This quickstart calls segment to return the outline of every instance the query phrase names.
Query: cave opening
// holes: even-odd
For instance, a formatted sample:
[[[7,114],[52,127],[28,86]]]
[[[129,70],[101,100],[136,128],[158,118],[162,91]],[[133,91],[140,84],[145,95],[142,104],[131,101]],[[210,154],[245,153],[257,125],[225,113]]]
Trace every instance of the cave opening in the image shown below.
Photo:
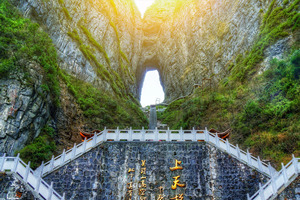
[[[152,70],[154,69],[150,70],[147,70],[145,73],[143,81],[142,81],[140,98],[140,102],[143,107],[149,106],[150,105],[162,103],[164,100],[164,95],[165,97],[163,86],[162,87],[160,76],[158,70]]]

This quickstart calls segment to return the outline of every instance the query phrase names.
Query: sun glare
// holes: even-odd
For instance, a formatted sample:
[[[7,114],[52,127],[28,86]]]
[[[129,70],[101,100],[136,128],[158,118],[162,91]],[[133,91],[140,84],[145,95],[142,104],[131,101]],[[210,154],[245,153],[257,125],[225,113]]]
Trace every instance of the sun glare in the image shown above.
[[[153,70],[155,71],[149,71],[146,73],[143,85],[141,96],[141,105],[144,107],[148,105],[150,105],[158,103],[157,101],[159,98],[159,103],[163,102],[164,98],[164,92],[160,82],[159,74],[157,70]]]
[[[148,7],[156,0],[135,0],[135,2],[142,16],[143,16]]]

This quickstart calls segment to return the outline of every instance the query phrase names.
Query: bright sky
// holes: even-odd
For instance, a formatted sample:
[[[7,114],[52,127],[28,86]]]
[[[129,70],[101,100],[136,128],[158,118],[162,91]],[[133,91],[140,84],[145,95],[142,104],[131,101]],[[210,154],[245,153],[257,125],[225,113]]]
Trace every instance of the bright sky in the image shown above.
[[[143,16],[147,8],[148,7],[156,0],[135,0],[135,2],[138,8],[141,13],[142,17]]]
[[[155,71],[149,71],[146,73],[143,85],[141,96],[141,105],[144,107],[148,105],[155,104],[157,98],[160,98],[160,103],[163,102],[164,98],[164,94],[159,78],[159,74],[157,70],[153,70]]]

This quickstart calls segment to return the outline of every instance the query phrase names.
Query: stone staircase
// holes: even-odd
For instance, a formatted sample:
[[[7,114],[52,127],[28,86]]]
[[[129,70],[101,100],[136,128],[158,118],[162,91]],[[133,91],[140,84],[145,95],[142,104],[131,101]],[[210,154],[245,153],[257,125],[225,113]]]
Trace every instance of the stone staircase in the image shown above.
[[[143,128],[139,130],[122,130],[118,129],[105,129],[101,132],[96,134],[91,138],[77,145],[75,143],[73,148],[69,150],[64,150],[62,154],[54,158],[54,157],[48,162],[42,165],[34,171],[29,167],[30,163],[26,164],[19,158],[19,154],[17,157],[8,157],[4,156],[0,158],[0,171],[8,171],[16,174],[19,180],[28,185],[32,192],[38,195],[40,199],[59,200],[65,199],[65,195],[61,196],[55,191],[53,189],[53,183],[48,184],[41,178],[77,158],[96,147],[104,141],[129,141],[152,142],[175,141],[181,142],[185,141],[206,142],[229,154],[248,166],[253,168],[269,177],[271,179],[262,187],[260,183],[260,189],[252,196],[247,195],[247,200],[260,200],[275,199],[278,194],[282,191],[292,182],[298,177],[300,170],[300,158],[293,158],[285,167],[282,163],[282,169],[278,172],[271,166],[261,161],[259,157],[254,157],[247,151],[240,150],[237,144],[235,147],[226,140],[219,138],[216,134],[210,133],[207,129],[203,130],[181,130],[170,130],[168,127],[168,130],[146,130]]]
[[[30,162],[27,164],[22,161],[19,157],[19,153],[16,157],[8,157],[6,157],[5,153],[0,159],[0,172],[13,173],[17,176],[14,176],[27,186],[33,194],[40,199],[53,200],[63,200],[65,199],[65,195],[62,196],[57,193],[53,188],[53,183],[49,184],[48,184],[41,178],[40,174],[36,174],[30,167]]]
[[[282,169],[278,172],[272,174],[270,180],[264,185],[262,187],[260,183],[260,189],[254,194],[250,198],[248,194],[247,199],[250,200],[271,200],[275,199],[278,195],[299,176],[300,170],[300,158],[295,158],[293,154],[293,158],[285,167],[282,163]]]
[[[77,145],[75,143],[73,148],[68,150],[64,150],[62,154],[54,158],[54,155],[51,160],[46,163],[43,163],[40,167],[36,169],[36,173],[44,177],[45,176],[55,170],[61,167],[97,146],[101,143],[105,141],[142,141],[140,142],[149,141],[161,141],[204,141],[211,144],[215,146],[222,151],[226,152],[240,161],[255,169],[269,177],[277,171],[274,168],[267,164],[261,161],[259,157],[254,157],[247,151],[240,150],[237,144],[236,146],[229,143],[228,140],[224,140],[220,138],[215,134],[209,132],[207,129],[203,130],[181,130],[161,130],[156,129],[152,130],[146,130],[143,128],[139,130],[132,130],[131,128],[128,130],[122,130],[118,129],[105,129],[101,132],[96,134],[91,138]]]

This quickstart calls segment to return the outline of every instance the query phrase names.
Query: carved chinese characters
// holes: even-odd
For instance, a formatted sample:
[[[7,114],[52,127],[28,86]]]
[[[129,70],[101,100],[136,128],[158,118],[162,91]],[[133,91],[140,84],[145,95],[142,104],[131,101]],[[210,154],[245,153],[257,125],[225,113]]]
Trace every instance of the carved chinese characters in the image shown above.
[[[127,183],[127,198],[128,196],[130,200],[132,198],[133,190],[133,178],[135,170],[134,168],[129,168],[128,173],[129,173],[130,181],[131,182]]]
[[[139,161],[140,165],[140,169],[137,165],[137,168],[128,168],[127,173],[128,173],[129,181],[126,186],[127,191],[125,200],[126,199],[142,200],[146,200],[150,198],[152,199],[153,195],[151,191],[153,191],[153,186],[149,186],[148,191],[150,188],[150,194],[147,190],[148,184],[147,186],[148,178],[152,179],[150,178],[152,177],[147,177],[147,173],[146,160],[141,160]],[[173,180],[171,180],[171,184],[168,186],[172,191],[175,190],[172,194],[167,191],[167,195],[164,194],[164,188],[163,186],[159,186],[156,194],[155,195],[155,199],[158,200],[168,200],[166,199],[175,200],[183,200],[184,198],[184,194],[182,190],[178,190],[178,188],[185,188],[186,184],[180,179],[181,175],[178,170],[183,170],[182,161],[176,159],[175,161],[175,165],[170,167],[166,167],[171,171]],[[137,180],[133,181],[134,177],[136,178],[139,177],[139,180]]]
[[[180,183],[180,179],[179,181],[180,175],[177,176],[173,177],[174,180],[172,186],[170,187],[174,190],[176,190],[177,186],[179,187],[183,187],[187,186],[183,183]],[[181,166],[179,166],[182,162],[177,160],[176,158],[175,165],[174,167],[170,167],[171,172],[172,171],[181,170],[184,168]],[[184,199],[183,194],[179,194],[174,197],[169,199],[182,200]]]
[[[145,164],[146,160],[142,160],[141,162],[142,162],[141,166],[141,170],[140,175],[141,173],[141,178],[139,186],[139,192],[140,200],[146,200],[145,194],[147,186],[146,183],[146,166]]]

